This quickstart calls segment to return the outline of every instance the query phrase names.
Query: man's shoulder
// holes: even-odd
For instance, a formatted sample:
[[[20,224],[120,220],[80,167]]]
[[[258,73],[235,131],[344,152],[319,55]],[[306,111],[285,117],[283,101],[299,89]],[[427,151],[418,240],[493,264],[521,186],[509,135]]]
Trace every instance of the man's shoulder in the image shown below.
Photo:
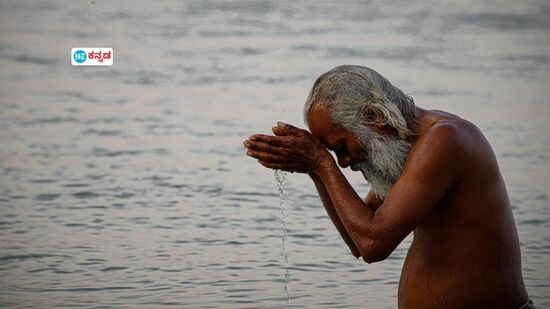
[[[420,134],[413,146],[413,153],[420,152],[424,154],[442,151],[445,152],[453,148],[453,153],[457,155],[456,150],[463,148],[466,141],[467,130],[468,132],[470,130],[467,124],[459,120],[444,119],[434,123],[424,132]]]
[[[472,123],[468,121],[457,117],[458,118],[446,118],[436,122],[420,136],[414,144],[409,157],[410,160],[417,163],[426,162],[425,166],[432,168],[450,171],[458,175],[464,175],[464,172],[473,165],[473,161],[482,157],[486,157],[487,144],[480,130]]]
[[[431,149],[443,147],[453,149],[457,155],[466,153],[473,150],[482,143],[487,143],[478,127],[474,124],[464,119],[457,117],[445,118],[435,122],[417,141],[422,143],[418,145],[428,146]]]

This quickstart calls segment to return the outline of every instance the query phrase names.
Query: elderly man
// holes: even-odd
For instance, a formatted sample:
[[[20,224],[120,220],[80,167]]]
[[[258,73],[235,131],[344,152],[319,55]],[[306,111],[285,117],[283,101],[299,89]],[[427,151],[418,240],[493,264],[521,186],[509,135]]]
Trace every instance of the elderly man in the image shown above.
[[[311,177],[329,216],[354,256],[370,263],[385,260],[410,232],[414,232],[414,238],[403,266],[398,293],[399,308],[503,308],[534,308],[528,297],[522,278],[519,242],[504,182],[490,145],[475,125],[455,115],[436,110],[426,110],[415,106],[414,101],[375,71],[365,67],[345,65],[337,67],[319,77],[312,87],[305,105],[304,118],[311,132],[280,122],[273,130],[274,136],[257,134],[246,140],[247,154],[267,168],[306,173]],[[339,167],[361,172],[372,187],[364,200],[358,196],[338,167],[328,150],[335,151]]]

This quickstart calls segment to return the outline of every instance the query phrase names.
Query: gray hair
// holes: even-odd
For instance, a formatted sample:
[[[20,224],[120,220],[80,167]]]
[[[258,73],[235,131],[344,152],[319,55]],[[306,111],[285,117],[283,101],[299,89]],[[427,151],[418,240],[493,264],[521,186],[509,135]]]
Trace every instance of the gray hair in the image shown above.
[[[405,94],[377,72],[369,68],[355,65],[341,65],[321,75],[315,82],[307,98],[304,108],[304,122],[309,125],[308,118],[313,107],[319,104],[324,104],[329,107],[332,120],[338,125],[356,134],[358,130],[366,125],[374,123],[365,116],[373,112],[383,114],[385,123],[396,129],[401,139],[405,139],[409,136],[414,134],[407,126],[408,122],[417,123],[418,113],[413,99]]]

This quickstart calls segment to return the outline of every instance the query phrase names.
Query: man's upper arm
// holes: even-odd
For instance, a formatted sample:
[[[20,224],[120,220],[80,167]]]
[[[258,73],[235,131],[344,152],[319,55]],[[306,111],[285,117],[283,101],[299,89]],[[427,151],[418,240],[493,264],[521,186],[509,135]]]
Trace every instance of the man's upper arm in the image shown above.
[[[452,124],[438,124],[433,127],[421,138],[415,144],[410,154],[403,172],[388,194],[381,206],[376,211],[371,222],[372,233],[379,250],[388,256],[406,236],[421,223],[425,216],[431,212],[451,187],[461,179],[465,165],[459,128]]]

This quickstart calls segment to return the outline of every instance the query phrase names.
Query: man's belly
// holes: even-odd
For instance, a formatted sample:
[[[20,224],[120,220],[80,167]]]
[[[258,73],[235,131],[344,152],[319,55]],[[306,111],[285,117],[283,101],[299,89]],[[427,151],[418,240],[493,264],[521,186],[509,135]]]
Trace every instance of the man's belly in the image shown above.
[[[420,308],[426,309],[433,308],[515,308],[515,303],[520,304],[526,301],[527,297],[521,276],[521,271],[515,272],[516,265],[505,264],[509,259],[498,257],[498,253],[488,252],[479,252],[479,249],[466,246],[443,244],[432,244],[420,243],[413,241],[406,258],[401,276],[398,293],[399,308],[403,309]]]

